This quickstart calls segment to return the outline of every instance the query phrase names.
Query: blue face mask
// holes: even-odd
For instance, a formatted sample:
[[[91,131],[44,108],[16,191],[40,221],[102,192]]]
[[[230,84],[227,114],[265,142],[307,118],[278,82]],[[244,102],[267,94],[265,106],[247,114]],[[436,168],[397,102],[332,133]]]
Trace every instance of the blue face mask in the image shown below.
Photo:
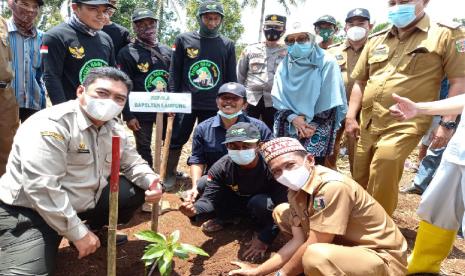
[[[296,43],[295,43],[292,45],[288,46],[288,51],[290,55],[294,58],[302,58],[309,57],[311,54],[314,48],[314,44],[310,42],[307,42],[302,44]]]
[[[216,113],[219,115],[224,118],[229,119],[233,119],[237,117],[242,114],[242,110],[239,110],[238,112],[231,114],[227,114],[220,110]]]
[[[252,163],[256,156],[256,152],[255,149],[239,150],[229,150],[228,148],[228,154],[230,158],[231,158],[233,162],[239,165],[247,165],[251,163]]]
[[[388,18],[391,23],[395,26],[399,28],[403,28],[407,26],[413,22],[416,18],[415,9],[415,4],[403,4],[399,5],[396,5],[389,8],[388,14]]]

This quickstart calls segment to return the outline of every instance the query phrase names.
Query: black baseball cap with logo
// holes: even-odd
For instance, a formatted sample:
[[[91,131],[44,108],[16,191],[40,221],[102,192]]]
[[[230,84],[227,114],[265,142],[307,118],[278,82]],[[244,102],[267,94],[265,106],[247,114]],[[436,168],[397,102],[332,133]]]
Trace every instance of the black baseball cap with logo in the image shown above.
[[[243,98],[246,98],[246,88],[241,84],[233,82],[229,82],[224,84],[219,88],[217,95],[218,96],[220,96],[222,94],[228,93],[236,95]]]
[[[117,8],[108,1],[109,0],[72,0],[72,3],[80,3],[90,5],[105,5],[112,8],[116,9]]]
[[[136,9],[135,9],[131,18],[132,22],[148,18],[153,19],[157,21],[158,19],[155,14],[151,10],[143,8],[138,8]]]
[[[370,18],[370,14],[368,10],[363,8],[357,8],[348,12],[347,16],[345,21],[347,22],[351,19],[355,17],[361,17],[367,19],[369,22]]]
[[[323,23],[327,23],[331,24],[335,26],[337,25],[336,19],[333,16],[329,15],[324,15],[317,19],[317,20],[314,24],[314,26],[317,26]]]
[[[264,23],[264,25],[276,25],[285,26],[286,24],[286,17],[281,15],[275,14],[268,14],[270,15],[266,15]]]
[[[224,10],[223,6],[220,2],[214,1],[205,1],[201,3],[198,9],[197,16],[200,16],[207,13],[217,13],[224,17]]]
[[[235,142],[255,143],[259,141],[261,137],[259,129],[254,125],[250,123],[244,122],[238,122],[230,127],[226,132],[225,141],[222,143],[225,144]]]

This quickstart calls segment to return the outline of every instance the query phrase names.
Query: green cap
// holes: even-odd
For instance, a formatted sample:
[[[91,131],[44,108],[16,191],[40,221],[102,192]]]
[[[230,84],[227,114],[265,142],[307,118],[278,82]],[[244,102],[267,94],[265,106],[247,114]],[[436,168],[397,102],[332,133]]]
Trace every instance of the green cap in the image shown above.
[[[149,18],[151,19],[158,20],[158,19],[152,11],[148,9],[142,8],[139,8],[135,9],[131,18],[133,22],[144,19]]]
[[[207,13],[217,13],[221,15],[222,16],[224,16],[224,10],[223,6],[220,2],[214,1],[205,1],[200,4],[197,14],[197,16],[200,16]]]

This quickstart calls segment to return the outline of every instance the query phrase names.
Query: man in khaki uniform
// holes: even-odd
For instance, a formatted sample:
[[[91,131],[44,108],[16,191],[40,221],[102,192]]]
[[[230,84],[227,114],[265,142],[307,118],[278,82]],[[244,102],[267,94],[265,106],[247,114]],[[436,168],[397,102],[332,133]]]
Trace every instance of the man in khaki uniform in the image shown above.
[[[453,26],[433,23],[423,10],[429,1],[425,0],[405,2],[389,0],[389,17],[393,27],[372,37],[365,47],[351,76],[356,80],[351,93],[349,108],[346,118],[346,132],[355,137],[360,133],[355,156],[353,178],[360,184],[384,207],[388,214],[392,215],[397,205],[398,191],[398,184],[401,178],[405,159],[416,146],[430,125],[432,119],[424,116],[406,122],[398,122],[390,117],[388,108],[395,103],[390,95],[394,93],[416,101],[437,101],[441,81],[446,74],[450,81],[449,98],[465,90],[465,32],[458,24]],[[440,126],[435,138],[445,145],[454,131]],[[455,121],[455,116],[443,116],[443,122]],[[357,123],[356,116],[361,108],[361,125]]]
[[[351,76],[353,70],[358,60],[366,42],[370,31],[373,27],[373,24],[370,24],[370,14],[368,10],[361,8],[357,8],[350,11],[347,15],[346,20],[346,24],[344,29],[347,35],[347,40],[343,43],[328,47],[328,52],[334,55],[340,67],[343,77],[348,102],[349,101],[352,88],[355,80]],[[344,127],[341,127],[337,133],[333,154],[326,157],[325,166],[334,170],[337,170],[336,162],[340,149],[340,145],[344,132]],[[347,146],[349,158],[350,170],[353,173],[353,161],[356,143],[357,140],[347,135]]]
[[[19,124],[19,111],[14,92],[11,86],[11,82],[13,78],[13,71],[11,66],[12,56],[9,45],[8,32],[5,19],[0,16],[0,108],[1,112],[0,123],[0,177],[5,171],[5,167],[12,144],[14,135]]]
[[[248,115],[254,118],[262,120],[271,130],[273,129],[274,117],[276,110],[273,106],[271,95],[271,90],[273,85],[274,75],[278,66],[287,54],[287,49],[285,45],[278,42],[286,30],[286,17],[280,15],[272,14],[266,16],[263,29],[265,35],[266,41],[251,45],[245,48],[240,57],[237,68],[237,74],[238,82],[242,84],[246,87],[248,104],[247,111]]]
[[[407,244],[399,229],[380,205],[359,185],[348,177],[324,167],[314,165],[314,158],[308,154],[298,141],[292,138],[283,137],[269,141],[261,147],[265,158],[276,180],[289,188],[288,196],[289,202],[277,206],[273,212],[273,217],[282,231],[292,235],[292,239],[268,260],[261,265],[253,268],[241,263],[235,263],[242,268],[229,273],[232,275],[267,275],[274,271],[279,271],[274,275],[298,275],[303,272],[307,275],[365,275],[388,276],[405,275],[407,262]]]
[[[0,179],[0,275],[52,275],[60,241],[64,237],[73,243],[79,254],[78,258],[83,258],[95,252],[100,245],[100,238],[106,236],[100,231],[108,221],[109,191],[108,179],[110,175],[112,156],[112,136],[120,136],[120,170],[123,175],[119,183],[118,223],[127,223],[145,200],[154,203],[160,199],[161,192],[158,186],[158,177],[136,151],[134,146],[129,142],[124,128],[115,118],[124,107],[128,92],[132,87],[132,83],[126,74],[114,67],[101,67],[91,70],[83,83],[77,90],[77,100],[72,100],[40,111],[30,117],[19,127],[8,162],[6,172]]]

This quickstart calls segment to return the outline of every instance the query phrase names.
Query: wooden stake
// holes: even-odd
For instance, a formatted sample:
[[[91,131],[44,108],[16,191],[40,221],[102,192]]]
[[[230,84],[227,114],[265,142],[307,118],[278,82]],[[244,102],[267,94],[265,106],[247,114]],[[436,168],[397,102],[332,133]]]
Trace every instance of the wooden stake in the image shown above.
[[[111,170],[110,183],[109,216],[108,232],[107,245],[107,276],[116,276],[116,235],[118,215],[118,205],[119,183],[120,159],[120,136],[112,136],[112,157]]]
[[[154,160],[153,167],[153,168],[156,173],[160,173],[161,158],[162,152],[162,146],[163,136],[162,138],[163,132],[163,119],[164,113],[157,113],[156,118],[156,123],[154,135],[151,135],[155,137],[156,138],[151,140],[155,140],[155,147],[153,159]]]
[[[170,142],[172,134],[172,132],[174,117],[170,116],[167,120],[167,127],[165,139],[163,147],[163,151],[162,160],[160,167],[160,179],[161,183],[165,178],[166,174],[166,169],[169,156],[169,152]],[[151,225],[151,230],[155,232],[157,232],[158,228],[159,206],[159,204],[152,204]]]

